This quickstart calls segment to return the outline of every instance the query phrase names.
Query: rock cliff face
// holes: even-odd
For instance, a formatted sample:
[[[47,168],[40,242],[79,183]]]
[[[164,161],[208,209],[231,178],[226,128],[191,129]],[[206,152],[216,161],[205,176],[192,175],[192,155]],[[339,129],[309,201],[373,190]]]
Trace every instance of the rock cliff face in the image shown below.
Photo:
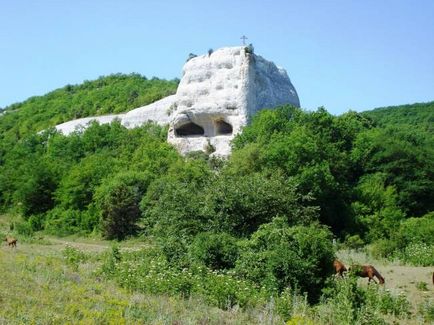
[[[245,47],[221,48],[213,53],[192,58],[184,65],[182,78],[175,95],[167,97],[157,102],[131,111],[125,114],[86,118],[60,124],[56,128],[66,134],[73,132],[76,128],[85,127],[92,119],[102,123],[109,123],[115,119],[120,119],[122,124],[130,128],[136,127],[148,121],[152,121],[162,124],[169,124],[168,141],[174,145],[183,154],[199,150],[213,152],[213,155],[226,156],[230,154],[230,142],[242,129],[257,111],[264,108],[272,108],[284,104],[290,104],[299,107],[299,100],[296,92],[285,70],[255,54]]]
[[[299,100],[297,94],[288,77],[285,70],[278,68],[275,64],[249,52],[246,47],[231,47],[218,50],[209,55],[204,55],[191,59],[184,65],[183,76],[177,90],[176,110],[171,120],[168,135],[168,141],[176,146],[184,154],[194,150],[211,151],[216,155],[227,156],[230,152],[230,142],[234,137],[257,111],[263,108],[271,108],[284,104],[299,106]]]

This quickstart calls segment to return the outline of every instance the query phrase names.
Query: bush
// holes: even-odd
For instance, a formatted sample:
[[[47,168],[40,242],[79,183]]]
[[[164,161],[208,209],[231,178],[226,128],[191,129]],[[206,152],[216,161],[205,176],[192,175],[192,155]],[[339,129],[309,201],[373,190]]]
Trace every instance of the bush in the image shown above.
[[[200,296],[208,303],[223,309],[231,308],[236,305],[243,307],[254,306],[265,303],[270,294],[259,288],[251,281],[235,278],[232,273],[213,271],[198,265],[182,268],[177,267],[170,264],[161,250],[157,247],[133,252],[123,252],[113,261],[112,253],[110,253],[101,268],[102,273],[111,278],[115,279],[121,286],[130,290],[153,294],[164,294],[174,296],[182,296],[187,298],[193,295]],[[109,273],[103,270],[110,270]]]
[[[393,315],[399,319],[406,318],[410,315],[410,304],[403,295],[394,295],[390,292],[378,286],[369,286],[364,288],[357,286],[357,277],[350,276],[346,278],[335,281],[330,281],[329,286],[322,297],[322,303],[315,308],[315,313],[317,316],[318,323],[331,324],[387,324],[383,315]]]
[[[101,268],[101,273],[107,276],[111,276],[115,274],[117,267],[117,266],[121,259],[121,254],[118,246],[116,244],[112,246],[110,251],[105,253],[105,254]]]
[[[44,227],[47,233],[59,236],[64,236],[81,232],[80,221],[82,218],[82,212],[78,210],[71,209],[63,210],[60,206],[47,213],[45,222]]]
[[[332,266],[334,255],[331,232],[324,227],[317,224],[313,224],[309,226],[299,226],[289,227],[284,218],[277,217],[270,223],[262,225],[252,236],[250,240],[245,241],[241,249],[240,257],[236,263],[236,272],[241,276],[254,282],[272,292],[280,292],[288,286],[301,292],[307,292],[310,302],[318,299],[326,279],[332,272]]]
[[[434,265],[434,244],[429,245],[424,243],[412,243],[406,247],[403,251],[398,251],[395,255],[399,258],[404,262],[416,266],[430,266]]]
[[[348,236],[345,238],[345,242],[344,245],[350,249],[357,249],[355,250],[362,248],[365,244],[358,234],[352,236]]]
[[[226,233],[202,233],[197,235],[190,247],[190,255],[193,260],[197,261],[214,270],[229,269],[234,267],[238,254],[237,239]]]
[[[89,258],[85,253],[78,249],[71,246],[67,245],[63,251],[62,252],[63,257],[64,257],[67,264],[69,265],[76,271],[78,270],[79,264],[85,261]]]
[[[395,234],[394,239],[399,243],[402,248],[412,243],[420,243],[431,244],[434,237],[434,212],[433,212],[419,218],[410,218],[402,222],[401,223],[398,230]]]
[[[206,188],[211,175],[211,171],[204,160],[194,160],[190,159],[184,162],[180,162],[173,164],[168,173],[152,182],[149,187],[140,204],[143,216],[143,221],[147,232],[161,238],[165,241],[171,238],[182,238],[186,240],[191,240],[197,234],[209,230],[211,228],[209,217],[204,214],[205,205],[204,202],[204,188]]]
[[[32,227],[28,222],[22,221],[17,221],[19,222],[14,222],[13,228],[16,233],[22,236],[30,237],[33,236],[33,231]]]
[[[280,216],[284,216],[289,224],[307,224],[317,219],[318,208],[309,206],[309,201],[310,197],[300,195],[296,184],[279,174],[268,175],[265,171],[264,173],[254,173],[246,175],[241,175],[226,173],[221,173],[217,179],[210,185],[207,191],[205,206],[211,215],[210,217],[214,223],[213,227],[217,232],[224,231],[230,233],[236,236],[248,236],[258,229],[261,224],[268,223],[275,217]]]
[[[40,214],[36,215],[33,215],[29,217],[28,222],[33,231],[39,231],[43,229],[44,227],[45,218],[45,214]]]
[[[95,195],[96,205],[101,212],[101,226],[103,236],[108,239],[123,239],[127,236],[135,233],[137,229],[136,223],[140,216],[140,212],[139,203],[150,181],[150,177],[147,174],[135,172],[125,172],[115,176],[114,178],[106,179],[104,183],[98,188]]]
[[[369,247],[369,251],[375,259],[376,258],[391,258],[394,254],[395,252],[398,247],[398,243],[392,240],[381,239],[376,241],[371,245]]]

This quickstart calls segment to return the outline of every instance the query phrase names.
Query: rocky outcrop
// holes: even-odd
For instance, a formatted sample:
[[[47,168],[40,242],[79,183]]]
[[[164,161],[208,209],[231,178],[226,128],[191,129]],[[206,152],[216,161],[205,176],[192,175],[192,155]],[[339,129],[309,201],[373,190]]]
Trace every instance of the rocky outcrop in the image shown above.
[[[101,124],[111,123],[116,119],[120,121],[125,127],[130,128],[137,127],[149,121],[155,122],[161,125],[165,125],[169,124],[171,117],[171,113],[170,109],[176,101],[176,95],[172,95],[164,98],[149,105],[137,108],[124,114],[119,114],[82,118],[70,121],[57,125],[56,129],[66,135],[68,135],[73,132],[85,129],[90,122],[95,121]]]
[[[94,120],[100,123],[109,123],[118,118],[124,126],[131,128],[136,127],[148,121],[153,121],[159,124],[169,124],[168,141],[174,145],[182,154],[199,150],[210,152],[214,155],[223,156],[229,155],[231,150],[230,143],[234,136],[239,133],[257,111],[264,108],[271,108],[284,104],[290,104],[299,107],[299,100],[296,92],[285,70],[257,55],[253,54],[251,48],[243,47],[232,47],[220,49],[208,54],[189,58],[183,69],[183,75],[175,95],[164,98],[152,104],[132,110],[124,114],[85,118],[64,123],[55,127],[66,135],[79,128],[84,128],[89,122]]]
[[[271,108],[284,104],[299,106],[299,100],[296,92],[289,79],[285,70],[277,67],[274,63],[267,61],[261,57],[249,52],[246,47],[232,47],[220,49],[208,55],[204,55],[192,58],[184,65],[183,76],[177,90],[176,110],[171,120],[168,135],[168,141],[176,146],[182,154],[196,150],[213,151],[213,155],[226,156],[230,154],[230,142],[234,137],[258,110],[265,108]]]

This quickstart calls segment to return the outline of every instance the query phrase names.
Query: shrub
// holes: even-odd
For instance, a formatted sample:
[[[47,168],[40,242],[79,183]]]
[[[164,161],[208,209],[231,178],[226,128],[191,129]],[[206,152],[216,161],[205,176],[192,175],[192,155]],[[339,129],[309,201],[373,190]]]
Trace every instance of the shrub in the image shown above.
[[[62,250],[62,254],[67,264],[69,265],[76,271],[78,270],[79,264],[85,261],[89,258],[85,253],[78,249],[71,246],[67,245],[63,251]]]
[[[328,286],[324,292],[321,304],[317,306],[316,313],[319,315],[320,323],[331,324],[355,324],[360,312],[360,310],[364,303],[364,291],[357,286],[357,279],[354,277],[348,277],[338,281],[330,281]]]
[[[189,237],[183,236],[176,237],[174,236],[169,236],[167,237],[161,237],[156,240],[162,252],[169,263],[179,268],[187,267],[191,263],[188,259],[188,248],[190,241]]]
[[[271,222],[263,225],[252,236],[250,240],[246,240],[241,249],[240,257],[236,263],[236,271],[241,276],[265,287],[270,291],[280,292],[288,286],[301,292],[307,292],[310,301],[316,300],[319,296],[326,279],[332,272],[332,265],[334,257],[331,232],[324,227],[317,224],[313,224],[309,226],[288,226],[284,218],[278,217]]]
[[[207,187],[208,181],[211,176],[211,171],[204,160],[189,159],[185,162],[180,162],[173,164],[167,174],[153,181],[147,190],[140,204],[143,216],[143,222],[145,226],[145,231],[161,238],[163,238],[163,242],[171,238],[182,238],[190,240],[198,233],[206,231],[210,229],[210,224],[209,217],[204,214],[205,205],[204,202],[204,188]]]
[[[258,229],[261,224],[268,223],[276,216],[284,216],[289,224],[307,224],[317,219],[317,208],[309,206],[310,197],[300,195],[296,184],[279,174],[269,175],[265,172],[245,175],[222,173],[208,188],[206,197],[205,206],[213,222],[214,231],[224,231],[237,236],[248,236]]]
[[[17,221],[19,222],[14,222],[13,228],[16,233],[22,236],[30,237],[33,236],[33,231],[32,227],[28,222],[22,221]]]
[[[45,214],[39,214],[37,215],[33,215],[29,217],[28,222],[30,226],[33,231],[39,231],[43,229],[44,227],[45,218]]]
[[[410,305],[404,295],[394,295],[389,291],[377,286],[357,287],[357,277],[352,276],[336,281],[331,281],[327,289],[322,297],[322,303],[314,308],[319,323],[334,324],[387,324],[383,316],[388,314],[393,315],[399,319],[406,318],[410,315]]]
[[[64,236],[76,233],[80,233],[80,223],[82,212],[78,210],[72,209],[63,210],[60,206],[47,213],[44,228],[47,233],[60,236]]]
[[[113,258],[109,256],[104,262],[101,268],[102,273],[109,277],[114,279],[124,288],[145,293],[189,297],[193,295],[200,296],[210,304],[225,309],[237,305],[244,307],[265,303],[269,295],[265,290],[259,288],[251,281],[239,279],[227,272],[212,271],[202,266],[193,266],[181,268],[170,264],[161,250],[157,247],[133,252],[125,252],[120,255],[118,260],[113,268]],[[110,270],[109,273],[103,270]]]
[[[432,243],[432,238],[434,238],[434,212],[433,212],[419,218],[410,218],[402,222],[401,223],[398,230],[396,232],[394,238],[399,243],[402,248],[412,243],[424,243],[428,244]]]
[[[429,245],[424,243],[412,243],[406,247],[403,251],[399,251],[396,253],[397,257],[401,259],[404,262],[412,265],[419,266],[430,266],[434,265],[434,244]]]
[[[229,269],[234,267],[238,254],[237,239],[226,233],[202,233],[197,235],[190,247],[190,255],[193,260],[197,261],[214,270],[225,269]]]
[[[373,257],[376,258],[391,258],[394,254],[395,252],[398,247],[398,243],[392,240],[382,239],[376,241],[371,245],[369,246],[369,250]]]
[[[120,247],[115,244],[111,246],[111,250],[105,254],[101,268],[102,275],[103,274],[107,276],[110,276],[115,274],[117,266],[121,259],[121,254],[119,248]]]
[[[16,184],[17,188],[14,194],[15,203],[18,207],[23,216],[28,217],[34,214],[41,214],[53,208],[54,204],[53,194],[57,186],[56,174],[51,169],[53,168],[50,165],[43,161],[37,161],[34,157],[23,162],[26,167],[23,171],[21,171],[23,179],[19,184]]]
[[[358,249],[362,248],[365,244],[358,234],[352,236],[348,236],[345,238],[345,242],[344,245],[349,248],[352,249]]]
[[[140,216],[140,211],[139,204],[144,192],[149,184],[150,178],[147,174],[135,172],[125,172],[115,176],[114,178],[106,179],[104,183],[98,188],[95,195],[96,205],[101,212],[101,226],[103,236],[108,239],[123,239],[127,236],[135,233],[137,229],[136,223]]]

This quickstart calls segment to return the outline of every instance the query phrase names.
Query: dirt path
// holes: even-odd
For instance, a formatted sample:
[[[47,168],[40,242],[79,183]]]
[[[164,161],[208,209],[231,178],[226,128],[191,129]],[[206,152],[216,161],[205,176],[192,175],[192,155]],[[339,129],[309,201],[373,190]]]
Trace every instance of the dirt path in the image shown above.
[[[88,242],[90,241],[85,239],[75,240],[69,240],[60,238],[52,237],[45,238],[52,244],[56,246],[61,246],[62,248],[68,246],[74,247],[74,248],[89,252],[93,252],[98,253],[102,252],[110,248],[113,243],[108,241],[98,241]],[[134,243],[124,242],[119,245],[121,251],[133,251],[151,247],[151,245],[142,243]]]
[[[109,243],[90,243],[82,241],[73,241],[65,240],[57,238],[47,238],[49,242],[57,246],[63,246],[61,247],[69,246],[74,247],[74,248],[86,251],[95,252],[101,252],[106,250],[111,247]]]
[[[385,277],[386,283],[385,287],[396,293],[405,293],[410,302],[414,305],[421,303],[427,298],[431,298],[434,299],[434,286],[432,282],[432,276],[434,269],[434,267],[395,266],[380,265],[378,267],[379,272]]]

